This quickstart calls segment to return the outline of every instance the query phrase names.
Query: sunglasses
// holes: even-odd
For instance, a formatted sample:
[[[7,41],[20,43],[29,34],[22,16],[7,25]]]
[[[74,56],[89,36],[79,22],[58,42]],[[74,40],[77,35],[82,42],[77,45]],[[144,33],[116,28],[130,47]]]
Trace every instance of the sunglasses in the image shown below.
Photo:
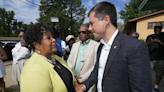
[[[90,31],[81,31],[77,33],[82,34],[80,33],[86,34],[88,32],[88,33],[92,33]]]

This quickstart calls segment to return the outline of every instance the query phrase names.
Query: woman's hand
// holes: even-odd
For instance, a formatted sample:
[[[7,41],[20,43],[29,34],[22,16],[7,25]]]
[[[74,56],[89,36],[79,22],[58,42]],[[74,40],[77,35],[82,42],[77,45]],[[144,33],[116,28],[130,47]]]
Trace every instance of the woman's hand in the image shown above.
[[[75,84],[75,91],[78,92],[84,92],[86,90],[86,86],[83,84],[78,84],[76,81]]]
[[[79,79],[83,78],[75,75],[75,77],[78,83],[83,83],[79,81]]]

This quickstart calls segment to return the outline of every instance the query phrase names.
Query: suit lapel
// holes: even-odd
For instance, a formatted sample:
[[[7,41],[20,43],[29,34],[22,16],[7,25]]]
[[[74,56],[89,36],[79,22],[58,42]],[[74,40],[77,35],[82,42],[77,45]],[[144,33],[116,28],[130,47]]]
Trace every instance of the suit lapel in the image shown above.
[[[103,45],[101,42],[100,44],[97,51],[97,56],[96,63],[94,68],[96,71],[97,76],[98,78],[98,73],[99,65],[99,61],[102,49]]]
[[[99,61],[101,53],[101,52],[103,45],[102,43],[101,43],[98,48],[97,55],[96,63],[97,61],[98,63],[98,67],[99,65]]]
[[[71,49],[75,48],[75,51],[73,53],[73,63],[72,63],[74,67],[75,70],[75,65],[78,53],[78,51],[80,46],[80,42],[77,42],[77,45],[76,45]]]
[[[83,61],[85,62],[83,62],[81,70],[82,70],[83,66],[84,68],[85,63],[88,63],[84,61],[86,61],[88,56],[89,56],[91,48],[92,50],[93,48],[92,49],[93,45],[92,46],[93,43],[91,39],[88,45],[87,49],[85,53],[84,60]]]
[[[90,41],[87,48],[84,58],[84,61],[86,61],[88,56],[89,56],[91,48],[92,50],[93,48],[92,49],[93,45],[92,46],[93,43],[91,39]]]
[[[114,40],[110,50],[110,54],[108,56],[107,60],[104,71],[103,78],[103,80],[106,76],[112,64],[114,59],[120,48],[120,44],[121,46],[120,41],[122,38],[122,36],[120,32],[119,32]]]

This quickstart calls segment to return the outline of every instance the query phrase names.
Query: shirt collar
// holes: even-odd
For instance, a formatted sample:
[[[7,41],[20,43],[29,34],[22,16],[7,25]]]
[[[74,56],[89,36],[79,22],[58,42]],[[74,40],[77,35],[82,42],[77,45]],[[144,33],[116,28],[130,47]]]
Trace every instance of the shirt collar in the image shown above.
[[[86,45],[87,44],[90,42],[90,39],[87,40],[82,43],[82,41],[80,41],[80,44]]]
[[[119,29],[117,29],[114,34],[113,34],[111,38],[108,42],[107,44],[105,43],[104,39],[101,39],[100,42],[105,45],[111,45],[109,46],[111,46],[115,38],[119,31],[117,30]]]

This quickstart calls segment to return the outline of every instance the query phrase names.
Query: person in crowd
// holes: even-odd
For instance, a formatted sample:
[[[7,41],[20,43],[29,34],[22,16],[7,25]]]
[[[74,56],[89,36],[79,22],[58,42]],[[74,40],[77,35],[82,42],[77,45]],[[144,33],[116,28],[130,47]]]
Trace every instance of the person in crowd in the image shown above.
[[[52,29],[48,26],[42,23],[37,23],[35,24],[30,26],[26,32],[24,38],[27,44],[31,46],[35,52],[34,53],[27,62],[26,62],[22,71],[20,83],[20,87],[21,87],[20,91],[23,92],[75,92],[74,88],[74,84],[77,83],[75,78],[72,72],[69,68],[67,64],[62,58],[58,56],[53,54],[53,53],[57,51],[57,46],[56,41],[52,34]]]
[[[52,25],[48,26],[52,29],[53,38],[54,36],[57,44],[57,50],[55,54],[56,54],[61,57],[63,57],[63,52],[62,45],[62,41],[60,39],[60,34],[54,27],[54,25]]]
[[[61,42],[63,53],[66,47],[66,42],[62,40],[61,41]]]
[[[6,53],[2,47],[0,47],[0,85],[2,92],[5,92],[5,86],[4,77],[6,74],[5,67],[2,60],[4,60],[8,58],[6,54]]]
[[[63,53],[64,53],[66,46],[66,42],[64,40],[63,41],[61,37],[58,38],[61,40],[61,45]]]
[[[26,43],[23,38],[24,34],[24,31],[22,30],[20,30],[20,32],[18,36],[20,40],[15,46],[12,50],[11,53],[12,51],[13,61],[12,72],[12,76],[13,80],[18,82],[18,87],[19,85],[19,84],[21,72],[23,68],[25,62],[30,58],[31,54],[29,48],[28,49]]]
[[[76,38],[76,42],[80,41],[79,36]]]
[[[63,53],[61,41],[59,38],[56,38],[57,47],[57,51],[56,54],[61,57],[63,57]]]
[[[160,23],[156,23],[156,24],[154,28],[154,34],[149,35],[146,40],[146,43],[149,49],[149,53],[151,62],[150,62],[152,70],[155,70],[156,74],[156,80],[154,88],[155,92],[160,92],[158,86],[161,80],[163,75],[164,75],[164,33],[161,32],[162,28],[162,24]]]
[[[66,60],[66,62],[68,58],[71,50],[72,49],[72,45],[75,43],[75,39],[73,35],[69,35],[66,37],[66,41],[68,45],[68,47],[67,45],[64,51],[64,60]]]
[[[129,35],[132,37],[138,39],[139,38],[139,34],[137,32],[133,32]]]
[[[133,39],[132,40],[130,36],[125,35],[118,31],[117,26],[117,13],[114,5],[106,1],[103,1],[94,6],[90,11],[88,15],[89,17],[89,24],[90,22],[89,29],[93,34],[94,35],[96,34],[98,38],[102,38],[100,42],[101,43],[99,46],[97,54],[97,61],[95,66],[91,74],[87,80],[82,84],[76,84],[75,87],[76,91],[79,92],[87,91],[93,84],[97,84],[97,92],[152,92],[152,84],[151,75],[150,62],[148,50],[147,46],[142,42],[138,40]]]
[[[70,68],[74,73],[75,77],[79,83],[81,83],[85,82],[87,78],[88,78],[94,67],[96,60],[96,55],[99,44],[95,41],[91,39],[90,38],[92,34],[91,31],[88,30],[88,25],[84,24],[83,23],[80,27],[79,32],[79,38],[81,41],[74,43],[71,50],[70,54],[67,61],[68,65]],[[94,86],[87,92],[94,92],[95,88]]]
[[[63,52],[62,45],[62,41],[60,39],[60,33],[58,32],[54,32],[54,35],[56,39],[55,38],[57,45],[57,50],[56,54],[61,57],[63,57]],[[55,29],[55,31],[56,31],[56,30]]]

